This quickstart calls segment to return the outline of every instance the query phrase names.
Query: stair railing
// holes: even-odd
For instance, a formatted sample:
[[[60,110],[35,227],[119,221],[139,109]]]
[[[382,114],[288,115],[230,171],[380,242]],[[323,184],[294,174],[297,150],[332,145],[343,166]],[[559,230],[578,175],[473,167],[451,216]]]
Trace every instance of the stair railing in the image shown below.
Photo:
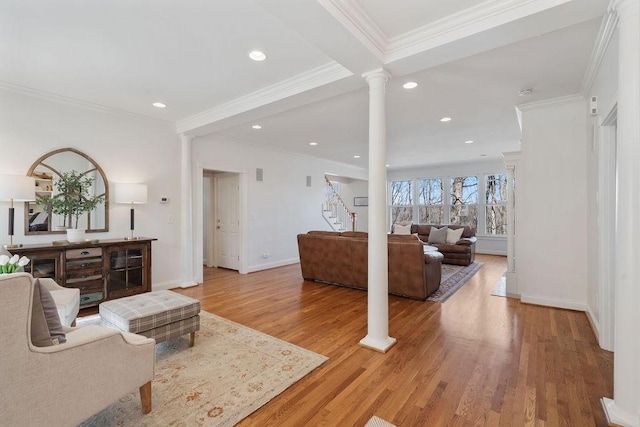
[[[323,215],[325,219],[335,231],[346,231],[349,223],[351,226],[351,231],[356,231],[357,223],[356,213],[349,210],[344,202],[331,183],[329,179],[325,176],[326,185],[325,196],[325,200],[323,204]]]

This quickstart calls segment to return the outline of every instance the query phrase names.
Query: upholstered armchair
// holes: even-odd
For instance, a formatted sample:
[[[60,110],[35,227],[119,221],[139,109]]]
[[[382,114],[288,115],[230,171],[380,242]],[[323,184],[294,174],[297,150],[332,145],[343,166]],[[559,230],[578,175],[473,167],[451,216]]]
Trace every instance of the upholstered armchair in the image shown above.
[[[63,328],[65,335],[60,344],[38,347],[32,343],[32,326],[40,322],[33,315],[39,310],[41,286],[34,286],[33,278],[27,272],[0,276],[0,329],[4,338],[0,351],[2,366],[0,370],[0,425],[7,426],[21,425],[36,426],[74,426],[131,392],[139,388],[142,402],[141,409],[145,414],[151,410],[151,381],[154,375],[155,341],[141,336],[94,325],[77,328]]]

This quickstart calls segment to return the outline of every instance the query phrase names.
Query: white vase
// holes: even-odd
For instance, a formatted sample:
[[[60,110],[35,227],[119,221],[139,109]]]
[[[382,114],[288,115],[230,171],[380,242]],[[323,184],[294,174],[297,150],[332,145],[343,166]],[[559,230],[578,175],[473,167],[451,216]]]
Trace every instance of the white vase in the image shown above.
[[[84,242],[85,238],[85,230],[83,230],[68,228],[67,231],[67,240],[72,243]]]

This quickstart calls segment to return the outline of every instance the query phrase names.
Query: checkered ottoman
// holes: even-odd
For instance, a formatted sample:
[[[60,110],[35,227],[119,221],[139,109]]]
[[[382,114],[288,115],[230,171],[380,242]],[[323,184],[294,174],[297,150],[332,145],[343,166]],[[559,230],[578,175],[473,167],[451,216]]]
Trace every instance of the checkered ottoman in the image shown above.
[[[138,334],[155,339],[157,344],[172,338],[189,334],[189,345],[193,347],[195,340],[195,331],[199,330],[200,320],[199,316],[200,304],[198,300],[167,290],[161,290],[113,300],[101,303],[99,307],[99,313],[103,320],[121,330]]]

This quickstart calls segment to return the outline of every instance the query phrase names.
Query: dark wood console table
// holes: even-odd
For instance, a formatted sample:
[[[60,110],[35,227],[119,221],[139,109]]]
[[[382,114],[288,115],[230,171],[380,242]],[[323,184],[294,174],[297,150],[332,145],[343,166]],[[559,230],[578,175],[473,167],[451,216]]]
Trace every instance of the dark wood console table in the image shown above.
[[[103,301],[151,291],[151,243],[156,238],[140,238],[135,240],[113,239],[88,240],[81,243],[68,243],[64,241],[42,244],[35,244],[11,249],[12,253],[28,257],[31,261],[24,269],[35,277],[53,278],[60,286],[80,288],[80,307],[84,308],[98,305]]]

